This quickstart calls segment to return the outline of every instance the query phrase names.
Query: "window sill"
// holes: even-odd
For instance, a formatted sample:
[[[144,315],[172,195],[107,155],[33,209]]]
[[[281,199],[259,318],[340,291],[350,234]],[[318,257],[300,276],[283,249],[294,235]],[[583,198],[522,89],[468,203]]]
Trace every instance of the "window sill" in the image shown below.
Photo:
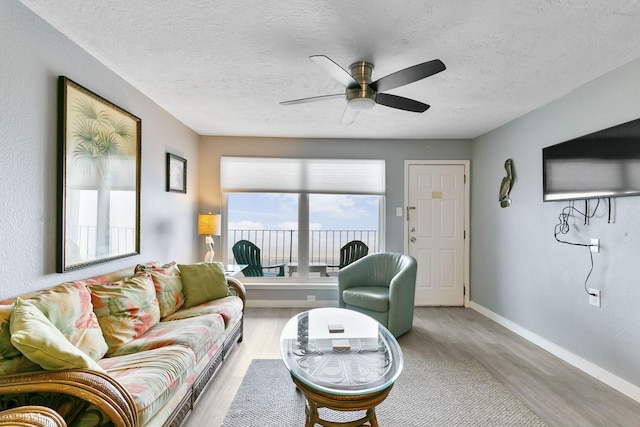
[[[327,282],[323,283],[315,282],[288,282],[276,283],[272,282],[265,282],[261,283],[257,282],[252,282],[250,283],[242,282],[246,289],[255,289],[286,290],[297,289],[314,290],[322,290],[327,289],[332,290],[337,288],[337,282]]]

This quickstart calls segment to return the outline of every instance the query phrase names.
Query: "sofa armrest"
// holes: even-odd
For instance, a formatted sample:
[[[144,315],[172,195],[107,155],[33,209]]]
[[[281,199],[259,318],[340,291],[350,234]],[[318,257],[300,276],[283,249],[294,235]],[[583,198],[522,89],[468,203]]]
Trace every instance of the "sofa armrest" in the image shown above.
[[[0,412],[0,427],[13,427],[17,426],[30,427],[68,427],[63,418],[56,412],[48,407],[31,405],[33,406],[26,406],[9,409]]]
[[[243,302],[243,309],[246,305],[246,290],[244,286],[238,279],[231,277],[227,277],[227,281],[232,294],[237,296],[241,298]]]
[[[66,400],[56,398],[55,395],[63,395],[72,396],[96,407],[109,418],[115,427],[138,427],[138,416],[134,401],[129,393],[115,380],[106,374],[94,371],[79,369],[73,370],[47,371],[0,376],[0,401],[3,408],[10,407],[32,405],[31,398],[39,405],[49,406],[65,417],[72,417],[77,416]],[[51,397],[43,400],[43,394]],[[67,424],[74,424],[66,418]]]

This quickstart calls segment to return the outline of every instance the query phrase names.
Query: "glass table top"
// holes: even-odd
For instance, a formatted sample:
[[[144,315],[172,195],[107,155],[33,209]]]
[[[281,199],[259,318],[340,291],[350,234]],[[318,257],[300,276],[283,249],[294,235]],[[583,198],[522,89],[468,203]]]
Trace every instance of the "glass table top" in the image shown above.
[[[396,340],[388,330],[374,319],[355,311],[338,308],[318,308],[298,314],[288,321],[281,334],[280,344],[282,359],[292,375],[308,386],[320,391],[342,395],[359,395],[383,390],[390,386],[399,376],[403,366],[403,358],[401,350]]]

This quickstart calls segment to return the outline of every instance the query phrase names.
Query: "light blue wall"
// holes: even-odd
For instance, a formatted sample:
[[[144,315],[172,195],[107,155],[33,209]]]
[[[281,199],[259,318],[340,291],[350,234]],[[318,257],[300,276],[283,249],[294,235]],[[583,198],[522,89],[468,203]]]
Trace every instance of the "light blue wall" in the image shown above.
[[[220,206],[220,185],[217,167],[223,155],[278,157],[384,159],[386,168],[386,231],[385,242],[387,251],[404,252],[404,227],[406,223],[403,218],[396,216],[396,207],[404,207],[404,168],[405,160],[469,160],[471,155],[471,144],[469,140],[393,140],[325,139],[262,138],[224,137],[203,137],[201,141],[201,156],[200,171],[202,211],[210,210],[217,212]]]
[[[585,227],[583,219],[573,217],[570,222],[571,230],[566,239],[587,244],[592,237],[601,238],[602,252],[594,255],[594,270],[588,286],[602,290],[602,308],[597,308],[588,304],[588,297],[583,287],[590,265],[588,248],[558,244],[552,235],[565,202],[542,203],[542,148],[551,145],[640,117],[640,59],[581,87],[542,108],[474,140],[472,162],[471,301],[635,385],[640,387],[640,218],[640,196],[613,199],[614,222],[608,225],[606,203],[601,203],[595,218]],[[511,194],[513,206],[501,209],[497,201],[500,182],[505,173],[503,165],[507,158],[513,158],[517,179]],[[576,206],[583,208],[583,202]]]
[[[141,261],[175,259],[184,262],[199,258],[196,248],[197,164],[198,136],[18,2],[14,0],[2,0],[0,4],[0,138],[2,151],[0,161],[0,299],[51,286],[64,281],[83,278],[130,266]],[[57,75],[65,75],[142,119],[141,234],[141,255],[63,274],[55,274],[56,232],[56,151]],[[188,194],[165,193],[165,153],[167,149],[189,159]]]
[[[386,168],[385,250],[392,252],[404,252],[404,228],[407,224],[403,217],[396,217],[396,207],[404,207],[404,168],[405,160],[469,160],[471,156],[471,140],[364,140],[268,138],[232,137],[202,137],[200,148],[200,176],[201,212],[220,212],[221,198],[218,166],[221,156],[255,156],[276,157],[384,159]],[[335,288],[318,288],[297,290],[267,289],[254,286],[249,288],[248,295],[249,304],[254,305],[256,300],[267,305],[305,306],[307,294],[315,296],[319,304],[338,304]],[[221,247],[218,240],[215,247]],[[216,257],[222,255],[216,252]]]

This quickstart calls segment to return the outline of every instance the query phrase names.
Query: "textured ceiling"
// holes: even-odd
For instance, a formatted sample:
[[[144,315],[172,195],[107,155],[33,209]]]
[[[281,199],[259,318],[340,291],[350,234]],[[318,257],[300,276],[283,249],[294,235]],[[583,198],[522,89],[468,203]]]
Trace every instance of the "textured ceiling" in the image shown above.
[[[473,138],[544,105],[603,74],[640,57],[640,0],[458,0],[438,1],[338,0],[254,1],[157,0],[19,0],[37,14],[200,135],[224,135],[339,138]],[[436,58],[445,62],[448,70],[390,92],[432,105],[424,114],[405,112],[378,105],[361,113],[353,125],[339,124],[346,103],[343,99],[288,106],[279,105],[280,101],[342,92],[343,88],[308,58],[317,54],[326,55],[345,68],[355,61],[365,60],[375,65],[373,80],[404,68]]]

